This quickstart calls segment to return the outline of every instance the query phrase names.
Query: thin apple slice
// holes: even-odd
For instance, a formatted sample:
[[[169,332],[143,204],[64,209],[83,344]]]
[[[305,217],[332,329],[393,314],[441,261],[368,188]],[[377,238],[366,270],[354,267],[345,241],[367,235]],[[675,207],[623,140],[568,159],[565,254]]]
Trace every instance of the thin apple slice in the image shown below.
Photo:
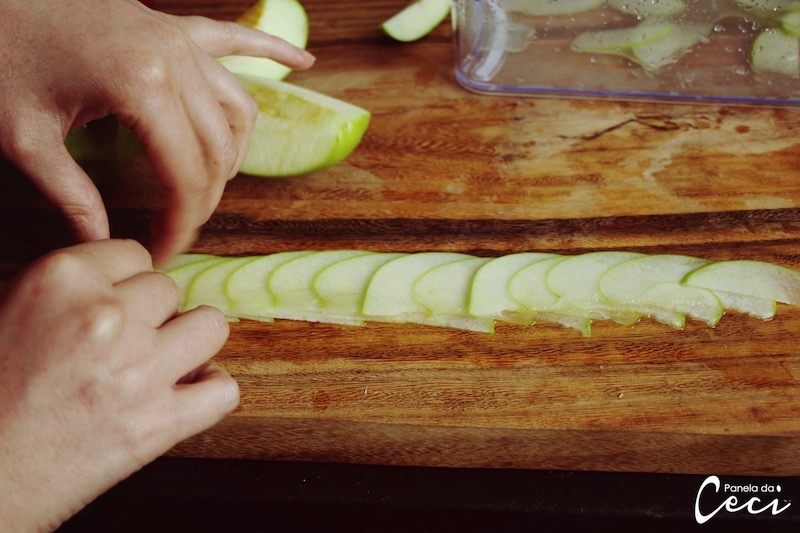
[[[267,280],[271,272],[280,265],[295,258],[312,253],[313,251],[305,250],[301,251],[279,252],[262,256],[243,265],[229,274],[225,285],[225,289],[232,306],[232,312],[239,317],[262,321],[270,321],[274,318],[275,308],[274,297],[267,284]]]
[[[668,17],[677,15],[681,13],[686,9],[686,3],[682,0],[608,0],[608,5],[622,12],[639,17]]]
[[[406,7],[381,24],[381,29],[388,35],[397,41],[408,42],[418,40],[429,33],[448,17],[451,11],[451,0],[412,0]]]
[[[508,288],[511,278],[521,269],[535,262],[556,257],[554,253],[525,252],[496,257],[482,265],[475,274],[470,292],[468,306],[468,313],[473,316],[490,318],[515,323],[529,324],[534,318],[529,313],[525,313],[526,308],[511,297]]]
[[[217,256],[210,254],[200,254],[189,253],[176,256],[164,267],[155,269],[160,272],[165,272],[193,263],[200,261],[217,258]]]
[[[195,276],[201,272],[227,259],[223,257],[213,256],[211,258],[187,263],[165,271],[165,274],[172,278],[178,287],[181,297],[181,304],[179,308],[182,312],[186,310],[185,306],[187,290]]]
[[[259,30],[288,42],[299,48],[305,48],[308,38],[308,20],[306,12],[299,0],[260,0],[235,20],[238,24]],[[221,64],[234,73],[259,76],[275,80],[282,80],[292,71],[289,67],[267,58],[244,56],[226,56],[218,59]]]
[[[366,292],[369,282],[376,271],[382,266],[392,260],[408,255],[404,253],[374,253],[341,260],[328,266],[319,272],[314,281],[313,286],[320,301],[320,309],[332,315],[363,317],[362,311]]]
[[[796,36],[789,35],[781,30],[771,28],[764,31],[755,38],[751,50],[751,66],[754,71],[780,74],[795,79],[800,77],[800,42]]]
[[[658,40],[636,46],[631,49],[631,59],[642,66],[645,70],[654,71],[676,62],[690,51],[713,31],[713,24],[707,23],[694,23],[692,24],[673,24],[669,34]]]
[[[226,290],[227,277],[234,271],[243,265],[256,259],[255,257],[231,257],[216,263],[196,274],[187,287],[184,308],[186,310],[195,308],[204,305],[215,307],[231,320],[238,319],[233,311],[233,306]]]
[[[304,174],[330,167],[344,160],[358,145],[370,122],[371,113],[360,107],[326,95],[288,83],[252,76],[238,75],[238,79],[258,103],[258,113],[245,158],[239,172],[266,177],[280,177]]]
[[[686,315],[710,325],[716,325],[722,316],[724,309],[720,300],[713,292],[702,288],[684,286],[680,282],[687,274],[710,263],[708,260],[689,256],[673,254],[660,254],[633,258],[622,262],[608,269],[601,277],[598,284],[600,293],[616,307],[620,309],[628,309],[679,329],[684,328]]]
[[[546,281],[547,273],[553,266],[570,258],[562,256],[535,261],[519,270],[509,279],[508,292],[512,300],[520,304],[524,309],[517,316],[526,317],[531,322],[538,320],[555,323],[576,330],[586,337],[591,336],[591,321],[590,317],[564,314],[553,311],[560,299],[549,287]]]
[[[358,250],[330,250],[316,252],[291,259],[272,270],[267,279],[267,285],[274,298],[275,318],[353,325],[363,325],[363,319],[359,316],[332,315],[321,309],[321,301],[314,287],[314,280],[320,272],[330,265],[345,259],[367,255],[373,252]]]
[[[466,330],[489,333],[494,332],[494,319],[490,318],[469,316],[468,305],[470,292],[476,272],[490,260],[486,258],[472,257],[443,264],[428,271],[417,279],[412,288],[412,294],[415,301],[427,309],[428,315],[425,319],[425,323]]]
[[[437,266],[472,257],[466,254],[451,252],[422,252],[400,257],[388,262],[378,269],[371,278],[365,296],[362,311],[366,319],[394,322],[419,322],[428,316],[427,309],[414,299],[412,289],[417,280],[424,274]]]
[[[772,263],[753,260],[731,260],[712,263],[689,273],[682,281],[683,285],[705,288],[715,292],[726,308],[761,318],[769,318],[769,300],[796,306],[800,304],[800,272]]]
[[[501,0],[503,6],[508,11],[526,14],[536,16],[547,16],[570,15],[589,11],[601,7],[605,0],[569,0],[565,1],[561,0]]]
[[[576,37],[572,44],[572,49],[578,52],[589,53],[622,55],[626,57],[632,56],[630,50],[636,47],[662,40],[669,35],[673,29],[673,25],[667,22],[659,21],[654,22],[646,21],[635,26],[615,29],[591,31],[584,32]]]
[[[549,288],[559,299],[556,305],[552,306],[551,311],[569,315],[586,316],[587,318],[604,320],[609,319],[622,324],[631,325],[640,318],[637,312],[616,309],[599,290],[599,280],[607,270],[624,261],[644,255],[636,252],[614,251],[599,251],[572,256],[555,264],[546,272],[546,283]]]

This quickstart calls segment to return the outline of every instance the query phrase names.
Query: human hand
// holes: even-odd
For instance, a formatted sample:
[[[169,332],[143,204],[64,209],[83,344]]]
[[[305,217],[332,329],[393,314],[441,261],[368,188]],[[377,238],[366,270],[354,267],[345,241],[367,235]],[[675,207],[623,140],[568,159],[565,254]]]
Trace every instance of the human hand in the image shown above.
[[[190,245],[199,227],[208,220],[219,201],[227,181],[234,176],[244,158],[257,110],[254,101],[232,74],[212,58],[228,55],[248,55],[268,57],[299,70],[314,63],[311,55],[261,31],[199,17],[178,17],[150,10],[135,0],[88,0],[65,2],[58,0],[3,0],[0,4],[0,122],[0,152],[31,178],[47,198],[62,209],[81,241],[108,238],[108,220],[99,191],[66,151],[63,142],[69,129],[111,114],[136,133],[166,191],[166,207],[153,221],[157,238],[154,256],[159,265]]]
[[[222,368],[206,363],[227,340],[228,324],[220,312],[207,306],[176,316],[179,295],[175,284],[165,275],[153,272],[148,251],[133,241],[109,240],[86,243],[51,253],[30,266],[0,301],[0,445],[0,531],[53,529],[102,492],[171,448],[174,444],[213,425],[237,406],[238,386]]]

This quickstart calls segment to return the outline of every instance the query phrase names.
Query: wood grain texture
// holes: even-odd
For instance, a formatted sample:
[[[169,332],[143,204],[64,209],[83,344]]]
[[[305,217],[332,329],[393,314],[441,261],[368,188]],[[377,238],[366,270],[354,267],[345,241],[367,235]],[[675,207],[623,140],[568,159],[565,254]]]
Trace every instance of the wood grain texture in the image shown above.
[[[465,92],[454,82],[449,23],[418,43],[396,44],[380,34],[377,24],[404,5],[404,1],[305,0],[311,30],[309,49],[319,57],[311,71],[292,73],[289,81],[362,105],[374,114],[363,143],[343,164],[311,175],[274,181],[239,175],[232,183],[192,251],[228,255],[262,254],[285,250],[359,248],[381,251],[458,251],[487,256],[523,251],[581,252],[612,249],[659,253],[683,253],[714,259],[753,258],[800,268],[800,110],[484,97]],[[632,327],[597,322],[590,340],[555,325],[500,326],[494,336],[403,324],[369,324],[362,328],[282,321],[269,325],[244,321],[233,325],[230,340],[217,358],[239,381],[243,398],[237,412],[216,427],[177,446],[171,453],[184,456],[316,460],[359,463],[735,474],[800,475],[800,310],[783,306],[769,323],[730,314],[715,329],[691,322],[683,332],[645,321]],[[6,167],[0,197],[0,273],[6,281],[34,256],[70,241],[57,215],[51,214],[19,175]],[[148,163],[140,157],[121,178],[102,184],[116,235],[146,239],[149,216],[163,201]],[[158,5],[167,12],[233,19],[249,2],[163,0]]]

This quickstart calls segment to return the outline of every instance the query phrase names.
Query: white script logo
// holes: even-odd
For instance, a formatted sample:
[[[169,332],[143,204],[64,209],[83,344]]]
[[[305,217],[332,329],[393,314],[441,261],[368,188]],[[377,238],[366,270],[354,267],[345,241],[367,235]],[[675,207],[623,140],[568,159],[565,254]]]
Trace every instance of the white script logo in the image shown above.
[[[777,497],[766,503],[758,496],[753,496],[748,499],[742,498],[742,503],[736,494],[756,493],[773,495],[782,491],[782,486],[768,483],[756,484],[733,485],[728,483],[722,484],[719,477],[713,475],[706,478],[699,488],[695,502],[694,510],[696,522],[700,524],[706,523],[723,510],[732,513],[745,511],[753,516],[769,510],[773,517],[785,511],[792,505],[784,499],[785,505],[781,506],[781,503]],[[701,511],[701,498],[711,492],[709,487],[713,487],[714,494],[719,494],[722,487],[724,494],[732,494],[721,503],[706,514]]]

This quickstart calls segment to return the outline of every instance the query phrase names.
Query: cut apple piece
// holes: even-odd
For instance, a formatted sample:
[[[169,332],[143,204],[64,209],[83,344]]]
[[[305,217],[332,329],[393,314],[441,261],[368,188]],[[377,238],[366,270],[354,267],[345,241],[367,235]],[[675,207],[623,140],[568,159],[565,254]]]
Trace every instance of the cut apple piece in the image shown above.
[[[551,311],[558,305],[560,298],[549,287],[546,281],[547,273],[554,265],[570,257],[558,256],[552,258],[535,261],[529,265],[522,268],[509,279],[508,292],[511,298],[522,306],[526,310],[519,313],[518,317],[524,317],[530,322],[537,320],[556,323],[579,331],[582,336],[591,336],[591,320],[586,316],[567,315]]]
[[[795,79],[800,77],[800,42],[797,37],[789,35],[779,29],[767,29],[758,35],[753,42],[751,53],[751,66],[754,71],[780,74]]]
[[[282,264],[295,258],[312,253],[314,251],[303,251],[280,252],[260,257],[239,267],[229,274],[226,282],[225,289],[232,306],[232,312],[242,318],[265,321],[270,321],[274,318],[275,308],[274,296],[268,287],[267,280],[272,271]]]
[[[410,42],[420,39],[429,33],[448,17],[451,11],[451,0],[412,0],[406,7],[380,25],[381,29],[393,39],[403,42]]]
[[[416,301],[413,296],[413,287],[417,280],[424,274],[437,266],[472,257],[466,254],[452,252],[422,252],[401,257],[388,262],[378,269],[371,278],[364,298],[363,315],[369,319],[396,322],[419,322],[428,315],[427,309]]]
[[[473,257],[448,263],[435,267],[419,277],[412,287],[413,299],[427,309],[427,317],[425,323],[460,329],[489,333],[494,332],[494,319],[490,318],[469,316],[468,307],[469,297],[475,273],[490,260],[486,258]]]
[[[607,270],[620,263],[644,255],[635,252],[613,251],[602,251],[576,255],[554,264],[546,273],[546,284],[559,300],[550,310],[564,314],[582,316],[593,319],[610,319],[623,324],[630,325],[636,322],[640,316],[636,312],[616,309],[608,299],[604,297],[599,288],[599,280]]]
[[[519,270],[535,262],[556,257],[558,254],[531,252],[512,254],[494,258],[479,268],[474,277],[469,297],[468,311],[472,316],[481,317],[489,317],[499,320],[521,323],[530,323],[533,317],[525,315],[526,308],[511,297],[508,287],[511,279]]]
[[[731,260],[715,262],[700,268],[688,274],[682,281],[684,285],[705,288],[715,292],[722,301],[726,308],[762,318],[768,318],[769,300],[794,305],[800,305],[800,272],[776,264],[752,260]]]
[[[261,0],[251,7],[235,20],[238,24],[259,30],[288,42],[299,48],[305,48],[308,40],[308,21],[306,12],[298,0]],[[290,68],[273,60],[267,58],[244,56],[225,56],[217,60],[224,66],[233,73],[258,76],[275,80],[282,80],[291,72]]]
[[[572,44],[572,49],[579,52],[588,53],[600,53],[630,56],[630,50],[635,47],[658,41],[669,35],[673,28],[672,24],[664,22],[650,22],[646,21],[636,26],[623,28],[585,32],[576,37]]]
[[[392,260],[408,255],[403,253],[374,253],[341,260],[328,266],[319,272],[314,281],[314,289],[320,300],[320,309],[330,314],[346,316],[363,317],[362,312],[366,290],[373,275],[382,266]]]
[[[216,263],[197,273],[187,287],[184,307],[185,311],[203,305],[207,305],[217,308],[230,319],[237,318],[232,309],[232,303],[225,288],[228,276],[234,271],[243,265],[256,259],[255,257],[232,257]]]
[[[315,278],[325,268],[344,259],[367,255],[372,252],[357,250],[333,250],[329,251],[319,251],[292,259],[275,268],[267,278],[267,285],[274,298],[275,318],[280,318],[351,325],[363,325],[363,319],[359,316],[348,316],[331,314],[321,310],[321,301],[314,287]]]
[[[686,3],[682,0],[608,0],[608,5],[622,12],[639,17],[666,17],[678,15],[686,9]]]
[[[674,24],[669,34],[658,40],[636,46],[631,49],[631,59],[642,66],[645,70],[654,71],[676,62],[710,34],[712,30],[711,24]]]
[[[362,108],[335,98],[288,83],[251,76],[238,75],[245,89],[256,99],[259,111],[244,161],[239,170],[243,173],[267,177],[278,177],[304,174],[330,167],[344,160],[358,145],[370,122],[370,113]]]
[[[178,287],[181,295],[181,300],[180,311],[186,310],[185,305],[187,290],[195,276],[201,272],[227,259],[223,257],[214,256],[210,258],[187,263],[165,271],[165,274],[172,278]]]
[[[686,315],[714,326],[721,319],[724,309],[722,303],[713,292],[702,288],[685,286],[680,283],[687,274],[710,263],[708,260],[689,256],[670,254],[660,254],[634,258],[620,263],[606,271],[599,280],[599,292],[615,306],[620,309],[628,309],[679,329],[684,327]]]
[[[601,7],[605,0],[499,0],[508,12],[509,11],[536,16],[549,16],[568,15],[580,13],[592,10]]]
[[[781,17],[781,29],[789,35],[795,37],[800,37],[800,11],[793,11]]]

